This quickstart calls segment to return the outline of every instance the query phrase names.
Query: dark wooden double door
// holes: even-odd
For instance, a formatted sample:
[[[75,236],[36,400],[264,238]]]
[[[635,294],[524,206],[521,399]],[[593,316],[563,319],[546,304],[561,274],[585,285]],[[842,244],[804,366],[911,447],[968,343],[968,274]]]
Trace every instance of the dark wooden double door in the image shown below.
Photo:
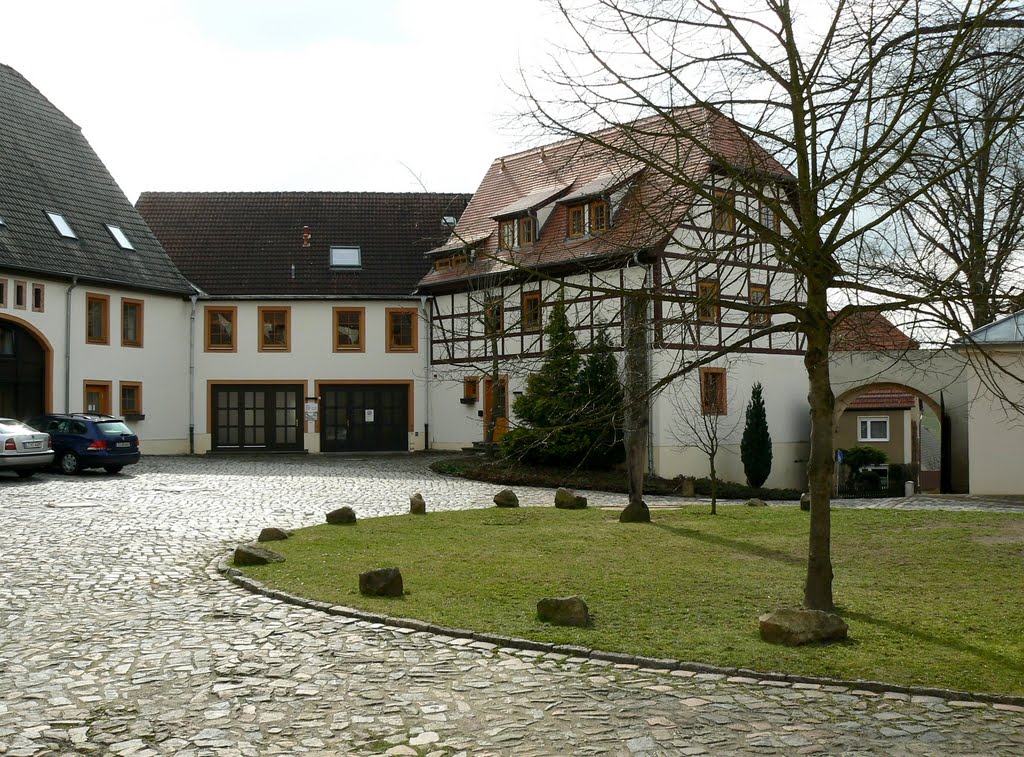
[[[330,452],[408,451],[409,401],[409,384],[346,384],[321,386],[320,411],[321,451]]]
[[[212,428],[212,444],[214,449],[221,451],[301,451],[304,447],[303,441],[304,419],[303,411],[304,385],[220,385],[212,388],[213,423]]]
[[[22,419],[46,412],[45,401],[47,390],[46,351],[36,338],[25,328],[16,323],[0,319],[0,416]]]

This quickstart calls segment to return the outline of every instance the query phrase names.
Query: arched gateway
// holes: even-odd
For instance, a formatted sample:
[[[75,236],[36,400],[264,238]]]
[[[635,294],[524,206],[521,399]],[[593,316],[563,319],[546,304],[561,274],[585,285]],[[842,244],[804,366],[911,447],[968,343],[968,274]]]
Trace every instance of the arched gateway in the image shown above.
[[[12,316],[0,315],[0,416],[23,419],[49,411],[51,403],[52,381],[52,348],[44,336],[30,324]]]

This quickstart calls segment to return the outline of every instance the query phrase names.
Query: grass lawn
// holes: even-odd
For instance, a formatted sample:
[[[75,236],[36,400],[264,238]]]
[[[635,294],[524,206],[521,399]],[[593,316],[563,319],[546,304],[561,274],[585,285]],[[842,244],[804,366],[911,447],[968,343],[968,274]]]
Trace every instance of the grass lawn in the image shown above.
[[[834,592],[841,613],[850,625],[850,641],[828,646],[784,648],[760,641],[756,616],[779,605],[798,605],[802,597],[808,516],[797,508],[722,507],[715,518],[703,506],[653,512],[653,524],[619,524],[616,510],[561,511],[550,508],[489,509],[361,520],[355,527],[323,525],[301,530],[289,540],[266,545],[287,556],[286,563],[245,569],[247,574],[271,586],[311,598],[461,628],[624,652],[753,669],[1024,695],[1024,517],[1012,514],[854,510],[833,511]],[[595,623],[588,629],[557,628],[536,621],[535,604],[540,597],[579,594],[588,601]],[[358,572],[374,568],[400,566],[408,594],[400,599],[371,599],[358,595]]]

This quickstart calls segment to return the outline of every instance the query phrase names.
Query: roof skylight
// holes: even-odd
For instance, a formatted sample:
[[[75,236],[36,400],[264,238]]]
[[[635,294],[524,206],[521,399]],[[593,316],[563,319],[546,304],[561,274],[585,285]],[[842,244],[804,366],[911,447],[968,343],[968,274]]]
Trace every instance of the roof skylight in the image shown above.
[[[72,228],[62,214],[47,211],[47,215],[57,231],[62,237],[72,239],[77,239],[77,236]]]
[[[356,268],[361,266],[361,249],[358,247],[352,247],[332,246],[330,249],[330,266],[333,268]]]
[[[119,226],[108,224],[106,226],[108,231],[122,250],[134,250],[134,247],[128,238]]]

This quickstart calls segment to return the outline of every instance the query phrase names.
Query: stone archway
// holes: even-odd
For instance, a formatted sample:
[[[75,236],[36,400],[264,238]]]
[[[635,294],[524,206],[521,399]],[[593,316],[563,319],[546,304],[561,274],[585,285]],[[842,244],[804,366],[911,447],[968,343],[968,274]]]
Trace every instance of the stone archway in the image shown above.
[[[937,481],[922,482],[924,489],[938,488],[943,493],[951,491],[950,421],[943,405],[941,393],[938,401],[927,393],[909,384],[891,381],[875,381],[850,388],[836,395],[833,419],[833,427],[838,435],[845,433],[849,436],[849,430],[844,428],[844,414],[856,400],[865,396],[884,397],[887,393],[892,397],[903,397],[910,395],[918,399],[933,413],[939,424],[939,449],[940,461]],[[897,462],[921,464],[923,437],[925,433],[922,416],[916,421],[907,418],[909,437],[903,437],[903,430],[891,430],[894,437],[898,432],[906,448],[913,451],[900,457]],[[884,418],[888,428],[889,423],[897,418],[905,418],[905,414],[912,411],[895,406],[885,407],[884,400],[877,410],[865,409],[861,411],[866,415],[874,413],[876,418]],[[858,444],[862,443],[884,448],[885,444],[872,443],[859,438]],[[886,443],[892,439],[887,435]],[[894,459],[890,454],[890,462]]]
[[[53,349],[46,337],[36,328],[24,320],[5,314],[0,314],[0,415],[21,419],[51,411],[52,400]]]

